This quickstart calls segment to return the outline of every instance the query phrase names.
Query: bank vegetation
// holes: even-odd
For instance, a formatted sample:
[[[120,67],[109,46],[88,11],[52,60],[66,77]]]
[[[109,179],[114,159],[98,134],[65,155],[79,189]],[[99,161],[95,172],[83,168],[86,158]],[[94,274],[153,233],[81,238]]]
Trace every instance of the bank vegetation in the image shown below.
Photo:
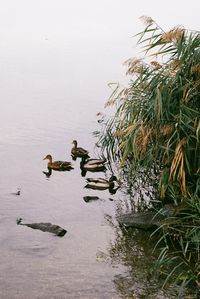
[[[200,33],[196,31],[191,31],[179,26],[166,32],[153,20],[149,17],[141,17],[145,24],[145,30],[137,35],[138,43],[142,50],[141,58],[130,58],[125,62],[127,66],[127,73],[130,77],[129,87],[123,88],[117,84],[112,86],[114,89],[106,105],[115,107],[114,117],[103,118],[102,131],[98,141],[105,153],[120,165],[121,170],[128,169],[132,181],[138,189],[141,183],[151,190],[149,195],[152,201],[158,203],[158,208],[165,204],[171,204],[176,212],[163,226],[153,233],[159,236],[156,246],[160,246],[160,254],[155,264],[156,269],[165,277],[165,283],[175,278],[177,283],[182,287],[187,285],[196,288],[200,287]]]

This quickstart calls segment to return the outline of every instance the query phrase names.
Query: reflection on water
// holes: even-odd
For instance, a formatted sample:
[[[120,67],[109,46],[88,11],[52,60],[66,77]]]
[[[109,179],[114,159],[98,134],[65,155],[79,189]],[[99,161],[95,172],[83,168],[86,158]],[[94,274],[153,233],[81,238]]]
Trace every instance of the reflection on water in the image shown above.
[[[50,168],[49,167],[48,171],[43,171],[43,172],[46,176],[47,178],[51,176],[52,172],[52,169]]]
[[[57,20],[53,20],[55,12],[52,8],[48,24],[44,20],[49,7],[44,4],[44,10],[40,12],[42,24],[38,23],[35,1],[29,1],[36,10],[34,18],[38,32],[34,32],[34,41],[28,29],[24,37],[4,34],[4,46],[0,48],[0,99],[1,103],[0,116],[0,204],[0,299],[30,299],[34,298],[43,299],[56,298],[60,299],[77,298],[85,299],[134,298],[146,292],[144,277],[148,278],[147,273],[149,268],[148,257],[149,251],[145,244],[147,236],[137,233],[134,237],[110,226],[104,218],[105,213],[114,218],[116,207],[120,209],[119,202],[125,197],[121,189],[110,195],[109,190],[88,190],[84,188],[89,170],[81,167],[79,158],[73,160],[73,171],[54,171],[46,168],[46,164],[42,159],[49,152],[63,161],[71,161],[71,141],[75,139],[95,157],[94,139],[92,133],[96,128],[96,113],[101,110],[111,91],[105,87],[111,79],[123,81],[122,68],[118,69],[116,63],[120,64],[125,53],[119,55],[119,47],[124,52],[121,41],[110,42],[109,38],[105,41],[93,36],[85,36],[86,30],[82,29],[83,35],[74,37],[70,30],[76,26],[72,13],[71,17],[72,25],[64,23],[67,19],[63,9],[63,19],[61,23],[57,9],[61,12],[56,3]],[[16,218],[23,218],[25,223],[54,223],[66,229],[68,233],[61,239],[47,232],[36,231],[16,224]],[[108,178],[114,173],[101,167],[101,176]],[[55,28],[58,23],[64,32],[61,36]],[[150,293],[155,294],[153,285],[150,281],[148,286],[154,290]],[[40,31],[43,24],[47,26],[43,32]],[[46,31],[50,33],[50,38],[45,38]],[[80,16],[86,19],[84,14],[80,9]],[[21,26],[26,28],[27,17],[25,12],[26,22]],[[91,175],[98,177],[96,170]],[[31,22],[31,30],[36,27]],[[20,21],[21,7],[18,12]],[[101,29],[102,17],[99,24]],[[115,55],[116,61],[112,60]]]
[[[168,287],[167,291],[161,289],[163,281],[159,281],[159,277],[154,277],[152,266],[158,253],[156,251],[152,256],[152,252],[156,242],[150,238],[150,233],[141,230],[133,229],[127,229],[118,225],[114,219],[108,215],[105,216],[110,225],[115,231],[115,237],[114,241],[110,243],[109,251],[110,263],[116,265],[120,263],[125,266],[125,272],[115,275],[114,281],[116,288],[123,298],[167,298],[165,299],[177,298],[177,294],[173,288]]]
[[[109,201],[110,195],[109,191],[85,190],[85,180],[81,175],[80,160],[72,161],[71,156],[71,141],[76,138],[95,158],[94,147],[94,140],[91,133],[96,124],[95,114],[103,106],[105,94],[99,93],[98,83],[95,87],[85,88],[88,83],[82,84],[75,83],[72,69],[65,62],[68,58],[68,54],[57,48],[55,44],[40,44],[41,50],[36,51],[28,46],[21,51],[14,52],[12,57],[7,58],[7,52],[1,53],[0,60],[6,59],[8,65],[4,70],[0,69],[1,86],[0,93],[1,106],[0,115],[0,162],[1,166],[0,181],[1,206],[0,215],[0,299],[23,298],[40,298],[44,299],[55,298],[63,299],[70,298],[99,298],[120,298],[113,282],[113,278],[116,273],[120,273],[120,265],[116,269],[99,261],[96,256],[98,248],[106,252],[109,240],[114,237],[113,231],[106,223],[103,217],[105,212],[114,214],[114,201]],[[61,239],[47,232],[33,230],[25,226],[16,225],[16,218],[23,218],[25,223],[53,223],[66,229],[68,233]],[[41,159],[49,152],[60,160],[73,162],[73,171],[53,171],[46,169],[47,163]],[[101,200],[94,200],[89,203],[82,199],[86,196],[98,196]],[[21,191],[20,196],[15,195],[19,187]],[[48,67],[48,71],[44,68],[44,59]],[[103,178],[106,173],[102,172]]]

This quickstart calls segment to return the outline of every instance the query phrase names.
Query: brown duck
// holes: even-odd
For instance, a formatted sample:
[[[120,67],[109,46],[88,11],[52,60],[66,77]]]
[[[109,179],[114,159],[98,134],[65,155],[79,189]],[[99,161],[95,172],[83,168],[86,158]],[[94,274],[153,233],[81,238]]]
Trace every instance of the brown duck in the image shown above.
[[[61,161],[54,161],[53,163],[52,158],[52,157],[49,153],[43,160],[48,159],[46,160],[50,160],[49,161],[47,165],[48,169],[51,169],[61,171],[69,170],[73,169],[72,164],[71,166],[71,162]]]
[[[71,152],[72,156],[77,157],[83,157],[88,158],[89,156],[88,154],[89,152],[81,147],[78,147],[77,144],[78,144],[76,140],[75,140],[71,143],[74,145],[71,150]]]

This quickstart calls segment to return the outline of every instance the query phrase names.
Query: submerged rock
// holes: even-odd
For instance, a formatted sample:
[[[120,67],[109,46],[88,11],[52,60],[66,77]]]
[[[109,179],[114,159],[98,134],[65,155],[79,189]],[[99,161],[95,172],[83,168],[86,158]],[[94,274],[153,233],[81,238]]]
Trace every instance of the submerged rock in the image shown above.
[[[155,229],[161,226],[164,222],[167,217],[171,217],[176,214],[175,213],[174,209],[171,208],[171,209],[167,206],[161,210],[156,212],[157,211],[149,211],[142,213],[130,213],[122,215],[117,218],[119,224],[123,225],[127,227],[132,227],[140,229],[147,230]]]
[[[128,227],[132,227],[140,229],[147,230],[153,229],[159,226],[159,222],[154,218],[155,214],[156,213],[148,212],[146,213],[130,213],[122,215],[117,218],[118,222],[122,225],[124,225]]]
[[[57,225],[52,224],[48,222],[46,223],[40,222],[42,223],[22,223],[22,218],[18,218],[20,219],[17,219],[17,224],[20,225],[24,225],[33,229],[37,229],[42,231],[45,232],[49,232],[54,234],[60,237],[64,236],[65,235],[67,231],[59,226]]]

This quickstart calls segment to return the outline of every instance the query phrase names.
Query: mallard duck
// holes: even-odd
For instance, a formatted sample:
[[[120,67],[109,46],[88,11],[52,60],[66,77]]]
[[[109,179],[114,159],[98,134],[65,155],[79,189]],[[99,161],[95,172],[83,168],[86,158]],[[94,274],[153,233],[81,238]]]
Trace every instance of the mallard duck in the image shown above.
[[[106,169],[105,164],[106,163],[106,159],[86,159],[82,158],[82,160],[80,164],[81,169],[88,171],[94,171],[92,172],[99,171],[104,171]]]
[[[107,190],[105,189],[114,190],[116,187],[118,190],[119,186],[118,185],[116,186],[117,179],[116,176],[111,176],[109,180],[102,178],[87,178],[86,180],[87,184],[86,184],[85,188],[88,188],[96,190]]]
[[[74,145],[71,150],[71,153],[73,157],[83,157],[87,158],[89,157],[88,153],[89,153],[88,151],[80,147],[77,147],[77,141],[75,140],[71,143]]]
[[[43,160],[48,159],[46,160],[50,160],[49,161],[47,165],[48,169],[51,169],[61,171],[69,170],[73,169],[72,164],[71,166],[71,162],[61,161],[54,161],[53,163],[52,158],[52,157],[49,153]]]

